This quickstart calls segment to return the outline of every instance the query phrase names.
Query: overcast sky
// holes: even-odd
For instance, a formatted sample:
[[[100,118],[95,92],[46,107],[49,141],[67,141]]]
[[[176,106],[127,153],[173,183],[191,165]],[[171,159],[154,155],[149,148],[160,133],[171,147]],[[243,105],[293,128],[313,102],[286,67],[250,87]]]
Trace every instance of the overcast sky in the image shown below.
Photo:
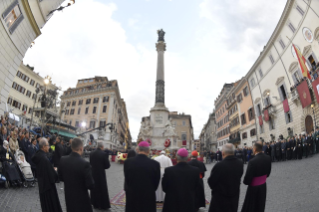
[[[56,12],[42,30],[42,34],[35,42],[35,46],[27,52],[24,63],[35,67],[35,72],[40,72],[41,76],[50,75],[53,81],[64,90],[70,87],[75,87],[78,79],[99,76],[107,76],[109,80],[118,80],[121,96],[126,101],[132,138],[134,142],[139,132],[141,118],[148,115],[155,102],[156,56],[155,44],[157,40],[157,29],[163,28],[166,33],[165,37],[167,48],[165,55],[165,79],[166,105],[170,111],[176,111],[192,115],[192,119],[196,140],[214,107],[214,101],[218,95],[224,83],[234,82],[246,74],[257,58],[270,37],[279,20],[287,0],[133,0],[77,0],[75,4],[61,12]]]

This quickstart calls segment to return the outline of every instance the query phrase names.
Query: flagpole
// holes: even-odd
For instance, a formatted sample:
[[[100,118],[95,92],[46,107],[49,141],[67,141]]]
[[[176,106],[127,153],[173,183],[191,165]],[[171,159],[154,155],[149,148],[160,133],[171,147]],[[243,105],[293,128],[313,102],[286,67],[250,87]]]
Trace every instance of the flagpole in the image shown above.
[[[305,0],[303,0],[307,6],[309,6],[310,9],[315,13],[318,18],[319,18],[318,14],[315,12],[309,4],[307,4]]]
[[[290,84],[291,87],[291,82],[289,76],[287,72],[287,70],[285,66],[279,53],[275,45],[273,44],[275,43],[272,43],[279,57],[279,58],[281,61],[286,73],[288,80]]]

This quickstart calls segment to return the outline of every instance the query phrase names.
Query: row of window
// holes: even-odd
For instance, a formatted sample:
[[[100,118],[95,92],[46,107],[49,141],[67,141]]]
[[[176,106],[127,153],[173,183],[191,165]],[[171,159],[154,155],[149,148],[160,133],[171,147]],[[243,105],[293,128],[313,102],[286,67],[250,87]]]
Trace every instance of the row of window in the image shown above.
[[[225,112],[226,108],[226,105],[230,105],[232,101],[236,99],[235,93],[234,93],[227,99],[226,103],[227,102],[225,106],[225,107],[221,108],[216,114],[217,119],[218,118]],[[249,95],[248,87],[247,86],[242,90],[243,94],[245,97]],[[239,103],[243,100],[242,93],[240,93],[237,97],[237,102]],[[234,112],[230,112],[232,113],[228,115],[230,115]]]
[[[252,129],[251,131],[250,129],[250,137],[256,136],[256,129]],[[242,133],[242,139],[247,139],[248,137],[247,132],[243,132],[245,133]]]
[[[230,132],[230,127],[229,126],[224,129],[218,132],[217,133],[217,138],[219,138],[229,134]]]
[[[13,88],[18,91],[24,95],[25,91],[26,91],[26,89],[15,82],[13,82],[12,87]],[[32,99],[35,99],[36,98],[36,94],[32,94],[32,92],[28,90],[27,89],[26,96],[30,98],[31,98],[31,93],[32,95]]]
[[[74,115],[75,111],[75,109],[68,109],[65,111],[65,115]],[[102,111],[104,113],[106,113],[107,109],[107,107],[108,106],[104,105]],[[93,107],[92,113],[95,114],[96,114],[97,108],[98,107]],[[89,107],[86,107],[85,110],[85,114],[88,114],[89,110]],[[77,113],[79,116],[81,113],[81,108],[78,108]]]
[[[28,82],[30,78],[26,75],[22,73],[19,71],[18,71],[16,75],[16,76],[20,78],[26,82],[28,83]],[[30,85],[33,86],[34,86],[35,82],[35,80],[31,79],[30,81]],[[36,88],[39,88],[40,86],[40,84],[38,83],[36,83]]]
[[[225,117],[218,122],[217,123],[217,128],[221,127],[222,126],[229,121],[229,115],[226,115]]]
[[[105,96],[104,98],[103,96],[103,103],[105,103],[109,101],[109,96]],[[97,104],[99,102],[99,98],[94,98],[93,100],[93,104]],[[86,105],[91,104],[91,99],[86,99]],[[83,104],[83,100],[79,100],[78,105],[82,105]],[[76,101],[72,101],[72,106],[76,106]],[[68,108],[71,104],[71,101],[70,101],[68,102],[67,103]]]
[[[84,92],[88,90],[92,90],[97,89],[108,87],[112,87],[112,82],[108,82],[108,83],[100,85],[91,85],[83,88],[75,89],[77,90],[66,91],[65,90],[64,95],[70,95]],[[114,85],[117,86],[117,84]]]

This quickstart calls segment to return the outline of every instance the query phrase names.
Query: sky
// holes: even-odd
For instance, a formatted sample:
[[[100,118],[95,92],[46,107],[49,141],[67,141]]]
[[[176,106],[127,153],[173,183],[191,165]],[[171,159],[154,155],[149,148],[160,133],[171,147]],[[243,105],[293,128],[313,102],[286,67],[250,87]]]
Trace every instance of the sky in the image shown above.
[[[41,76],[50,75],[55,84],[65,90],[71,87],[75,87],[78,79],[105,76],[110,80],[118,80],[121,96],[126,102],[132,139],[136,142],[140,127],[141,117],[149,115],[150,108],[155,105],[155,88],[157,55],[155,45],[157,41],[157,30],[162,29],[166,32],[165,39],[166,44],[165,61],[165,103],[169,110],[191,115],[194,132],[194,138],[197,139],[210,114],[214,109],[214,102],[225,83],[235,82],[246,74],[260,54],[274,30],[280,18],[287,0],[136,0],[76,0],[75,4],[61,12],[55,12],[53,16],[42,29],[42,35],[35,40],[35,44],[27,53],[24,59],[24,63],[35,67],[35,72],[39,72]]]

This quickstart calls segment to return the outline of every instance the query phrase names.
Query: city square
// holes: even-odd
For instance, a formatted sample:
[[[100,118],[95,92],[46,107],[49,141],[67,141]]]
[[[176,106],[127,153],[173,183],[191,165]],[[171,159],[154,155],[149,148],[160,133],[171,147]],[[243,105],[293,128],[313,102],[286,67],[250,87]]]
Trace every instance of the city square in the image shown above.
[[[272,164],[272,172],[267,181],[267,194],[266,211],[269,212],[298,212],[303,211],[312,212],[316,212],[319,206],[317,196],[319,188],[319,184],[317,177],[319,174],[319,170],[317,169],[319,160],[319,155],[316,155],[311,158],[299,160],[295,160],[283,162],[276,162]],[[37,187],[31,188],[3,189],[0,190],[0,207],[9,212],[27,212],[32,211],[36,212],[41,211]],[[111,163],[111,167],[106,173],[110,197],[112,198],[123,190],[124,179],[123,170],[123,164]],[[206,199],[210,201],[211,195],[211,191],[207,184],[207,179],[213,166],[216,162],[206,165],[207,169],[206,175],[204,180],[205,184],[205,191]],[[66,211],[64,198],[63,183],[58,183],[57,187],[63,210]],[[240,212],[245,195],[247,186],[241,184],[239,207]],[[109,211],[116,212],[120,212],[125,211],[124,206],[112,205]],[[207,205],[206,209],[201,208],[200,212],[207,211],[209,205]],[[93,210],[97,212],[102,210]]]
[[[187,2],[180,0],[145,0],[127,1],[105,0],[1,0],[0,8],[0,211],[87,212],[93,211],[162,212],[197,212],[318,211],[319,205],[317,198],[319,191],[318,175],[319,149],[319,0],[222,1],[200,0]]]

